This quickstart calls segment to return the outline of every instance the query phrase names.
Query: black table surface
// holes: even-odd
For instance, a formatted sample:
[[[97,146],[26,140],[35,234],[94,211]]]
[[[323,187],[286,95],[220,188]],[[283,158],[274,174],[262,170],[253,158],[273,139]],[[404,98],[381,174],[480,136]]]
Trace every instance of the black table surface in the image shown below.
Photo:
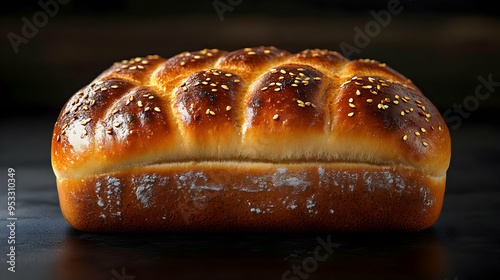
[[[348,233],[326,232],[301,234],[261,233],[135,233],[122,234],[90,233],[77,231],[66,223],[59,208],[55,179],[50,164],[50,134],[54,119],[2,121],[1,131],[17,131],[9,137],[1,137],[0,192],[2,227],[0,231],[1,257],[0,279],[199,279],[436,279],[496,279],[500,274],[500,225],[498,217],[500,213],[498,179],[500,147],[500,127],[489,124],[466,124],[452,132],[453,145],[452,162],[448,173],[447,188],[442,212],[435,225],[425,231],[409,233]],[[8,240],[6,191],[7,171],[9,167],[15,168],[17,181],[16,196],[16,273],[7,271]],[[321,246],[319,239],[333,243],[327,259],[313,261],[316,247]]]

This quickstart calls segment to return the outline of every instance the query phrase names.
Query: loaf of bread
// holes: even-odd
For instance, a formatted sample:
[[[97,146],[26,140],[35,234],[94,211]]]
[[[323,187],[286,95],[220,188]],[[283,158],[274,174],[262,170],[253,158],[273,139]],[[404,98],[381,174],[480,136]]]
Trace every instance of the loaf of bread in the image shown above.
[[[430,227],[437,219],[441,210],[451,152],[449,131],[439,112],[410,80],[382,63],[370,59],[348,60],[336,52],[325,50],[307,50],[294,54],[272,47],[255,47],[229,52],[213,49],[182,53],[169,59],[151,55],[118,62],[72,96],[62,110],[55,125],[52,142],[52,164],[56,176],[61,209],[68,223],[77,229],[88,231],[273,231],[292,232],[315,231],[416,231]]]

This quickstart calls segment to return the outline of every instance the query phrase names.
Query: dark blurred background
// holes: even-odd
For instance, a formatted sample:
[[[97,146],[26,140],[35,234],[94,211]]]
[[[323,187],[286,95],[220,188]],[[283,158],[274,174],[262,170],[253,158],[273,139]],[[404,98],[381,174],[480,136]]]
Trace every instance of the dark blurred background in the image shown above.
[[[500,183],[496,175],[500,169],[500,130],[497,113],[500,108],[500,15],[489,1],[432,1],[360,0],[266,1],[262,0],[152,1],[43,0],[4,2],[0,11],[0,92],[0,182],[4,182],[7,168],[14,167],[18,171],[20,214],[30,218],[20,235],[26,237],[24,251],[34,252],[24,262],[42,263],[61,243],[84,244],[91,239],[69,230],[58,209],[55,179],[50,166],[50,143],[52,128],[62,107],[72,94],[88,83],[115,61],[153,54],[168,58],[183,51],[210,48],[229,50],[262,45],[273,45],[296,53],[307,48],[325,48],[343,53],[352,59],[371,58],[386,63],[412,80],[437,107],[448,122],[452,139],[452,161],[449,169],[445,201],[442,214],[432,233],[425,233],[423,238],[435,238],[448,254],[449,270],[446,275],[452,279],[483,279],[495,270],[500,259],[498,250],[500,230],[498,224]],[[385,239],[361,236],[358,243],[355,238],[344,237],[342,256],[352,257],[353,262],[363,255],[365,264],[375,261],[370,257],[384,251]],[[356,47],[357,31],[376,21],[374,16],[387,8],[394,4],[399,12],[390,15],[390,20],[370,37],[366,44],[350,54],[345,54],[345,45]],[[219,246],[220,242],[203,241],[205,246]],[[36,239],[39,229],[47,236],[41,241]],[[35,25],[35,30],[27,30],[26,20]],[[373,240],[379,245],[370,247],[365,240]],[[356,246],[361,242],[367,251],[359,251]],[[391,262],[390,255],[381,261],[386,264]],[[405,236],[401,243],[413,245]],[[188,239],[188,244],[196,244],[196,238]],[[253,239],[247,249],[260,242]],[[5,201],[6,194],[2,191],[0,201]],[[39,14],[48,8],[49,16]],[[86,245],[71,253],[84,251]],[[6,210],[1,206],[2,219]],[[19,42],[17,47],[12,44],[12,40]],[[114,258],[118,255],[104,251]],[[335,261],[343,259],[337,255]]]

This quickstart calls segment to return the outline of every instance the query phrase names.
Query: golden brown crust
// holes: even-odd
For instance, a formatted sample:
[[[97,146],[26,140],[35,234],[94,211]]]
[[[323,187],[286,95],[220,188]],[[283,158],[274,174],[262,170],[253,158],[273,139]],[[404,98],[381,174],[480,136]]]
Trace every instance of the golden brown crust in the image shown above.
[[[75,228],[87,231],[417,231],[430,227],[438,218],[443,201],[445,177],[434,178],[417,171],[403,168],[346,164],[324,165],[319,164],[283,165],[268,164],[210,163],[205,162],[154,166],[90,177],[84,180],[70,179],[57,179],[62,210],[66,219]]]
[[[347,164],[395,168],[397,174],[408,174],[400,170],[411,170],[408,184],[420,178],[418,185],[436,199],[436,205],[441,204],[445,178],[450,158],[450,141],[448,129],[438,111],[410,80],[384,64],[373,60],[348,60],[336,52],[325,50],[306,50],[296,54],[270,47],[256,47],[229,52],[213,49],[182,53],[167,60],[155,55],[118,62],[73,96],[64,107],[55,125],[52,141],[52,164],[57,177],[59,190],[65,215],[76,224],[74,217],[82,214],[83,208],[72,208],[68,192],[93,192],[95,179],[112,174],[136,177],[156,165],[176,164],[187,168],[189,162],[237,162],[244,168],[258,164],[273,169],[300,164],[324,165]],[[418,226],[409,226],[401,220],[398,228],[418,229],[436,217],[439,211],[428,217],[411,217],[423,223]],[[374,204],[362,206],[364,214],[378,211]],[[183,172],[170,168],[158,171],[174,176],[170,171]],[[123,209],[123,213],[134,216],[134,210]],[[355,181],[354,185],[361,189],[365,188],[362,182]],[[129,181],[122,187],[129,188],[137,184]],[[362,225],[355,225],[352,230],[365,230]],[[235,178],[244,180],[235,168]],[[349,230],[340,224],[335,229]],[[386,223],[377,227],[391,229]],[[312,186],[320,187],[321,182],[316,181]],[[290,230],[300,230],[286,223]],[[85,209],[97,201],[89,201]],[[331,175],[339,182],[345,180]],[[357,174],[355,170],[349,169],[350,174]],[[238,206],[234,201],[228,205]]]

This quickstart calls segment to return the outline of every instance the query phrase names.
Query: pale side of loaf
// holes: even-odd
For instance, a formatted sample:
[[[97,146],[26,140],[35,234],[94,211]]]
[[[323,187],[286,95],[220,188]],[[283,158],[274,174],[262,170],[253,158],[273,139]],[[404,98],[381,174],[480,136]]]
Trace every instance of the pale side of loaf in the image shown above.
[[[94,231],[170,231],[267,230],[290,231],[332,230],[357,231],[394,230],[420,230],[431,226],[440,214],[450,156],[450,140],[448,128],[437,110],[412,82],[383,63],[372,60],[348,60],[336,52],[324,50],[307,50],[294,54],[272,47],[257,47],[228,52],[214,49],[182,53],[167,60],[155,55],[117,62],[71,98],[64,107],[55,125],[52,143],[52,163],[57,178],[61,207],[68,222],[78,229]]]

